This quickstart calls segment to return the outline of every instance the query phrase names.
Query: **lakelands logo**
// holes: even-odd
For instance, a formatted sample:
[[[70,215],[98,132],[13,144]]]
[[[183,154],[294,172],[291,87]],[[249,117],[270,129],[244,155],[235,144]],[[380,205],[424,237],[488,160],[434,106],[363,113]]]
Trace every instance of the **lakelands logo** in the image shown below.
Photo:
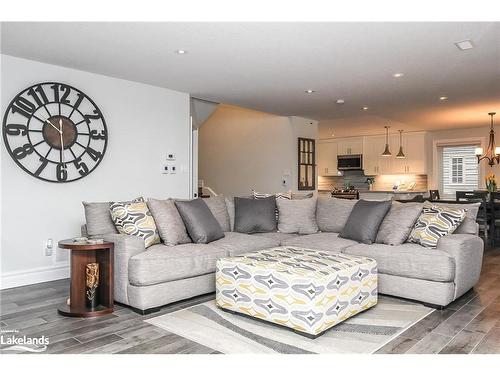
[[[15,330],[2,330],[0,333],[0,342],[2,351],[24,351],[37,353],[44,352],[49,344],[49,338],[43,335],[39,337],[29,337],[25,335],[19,336],[19,331]]]

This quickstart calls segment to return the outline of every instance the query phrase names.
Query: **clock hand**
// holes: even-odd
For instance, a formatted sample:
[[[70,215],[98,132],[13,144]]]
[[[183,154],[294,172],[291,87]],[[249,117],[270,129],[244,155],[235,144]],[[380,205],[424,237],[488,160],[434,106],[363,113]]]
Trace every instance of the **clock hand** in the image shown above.
[[[63,126],[61,118],[59,121],[59,125],[60,129],[59,131],[60,135],[61,147],[61,163],[65,164],[64,163],[64,150],[63,133]]]
[[[49,124],[60,133],[61,133],[61,130],[60,130],[55,126],[48,120],[44,120]]]

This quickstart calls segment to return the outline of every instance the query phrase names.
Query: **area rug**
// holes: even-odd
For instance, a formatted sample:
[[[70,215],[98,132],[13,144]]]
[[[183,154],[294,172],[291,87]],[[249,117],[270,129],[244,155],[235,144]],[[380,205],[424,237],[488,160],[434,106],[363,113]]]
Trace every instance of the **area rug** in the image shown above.
[[[214,300],[150,319],[146,322],[220,352],[229,354],[252,353],[287,353],[291,354],[322,353],[351,353],[366,354],[373,353],[429,314],[434,310],[421,305],[407,302],[380,295],[378,304],[372,308],[359,314],[332,328],[316,339],[307,338],[277,325],[251,318],[222,311],[216,305]]]

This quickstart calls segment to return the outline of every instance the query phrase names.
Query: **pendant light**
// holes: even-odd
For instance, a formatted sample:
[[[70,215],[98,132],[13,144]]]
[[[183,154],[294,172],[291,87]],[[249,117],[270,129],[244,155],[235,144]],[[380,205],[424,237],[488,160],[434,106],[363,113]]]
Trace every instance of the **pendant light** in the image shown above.
[[[402,138],[402,136],[403,130],[398,130],[400,136],[399,145],[400,145],[398,155],[397,153],[396,158],[401,159],[405,158],[406,157],[403,151]]]
[[[390,126],[385,126],[386,132],[386,142],[384,151],[381,156],[388,157],[392,156],[392,155],[389,148],[389,143],[388,134]]]
[[[486,159],[491,167],[492,166],[500,163],[500,147],[495,147],[495,133],[494,128],[493,117],[497,113],[493,112],[488,113],[491,119],[491,124],[489,136],[489,142],[488,147],[485,154],[483,154],[483,148],[479,147],[475,149],[475,154],[479,164],[481,160]]]

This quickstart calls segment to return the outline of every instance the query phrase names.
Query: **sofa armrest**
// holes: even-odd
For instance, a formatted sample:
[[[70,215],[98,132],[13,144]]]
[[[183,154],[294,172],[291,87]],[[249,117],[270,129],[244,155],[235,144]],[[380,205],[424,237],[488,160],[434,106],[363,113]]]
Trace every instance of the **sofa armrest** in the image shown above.
[[[455,299],[459,297],[474,286],[478,281],[481,273],[484,245],[483,240],[478,236],[470,234],[451,234],[440,238],[437,245],[437,249],[444,251],[451,255],[455,261]]]
[[[105,234],[101,236],[106,241],[114,242],[114,299],[120,303],[129,304],[127,291],[129,283],[129,272],[128,267],[130,258],[146,250],[145,247],[144,239],[136,236],[121,234]]]

